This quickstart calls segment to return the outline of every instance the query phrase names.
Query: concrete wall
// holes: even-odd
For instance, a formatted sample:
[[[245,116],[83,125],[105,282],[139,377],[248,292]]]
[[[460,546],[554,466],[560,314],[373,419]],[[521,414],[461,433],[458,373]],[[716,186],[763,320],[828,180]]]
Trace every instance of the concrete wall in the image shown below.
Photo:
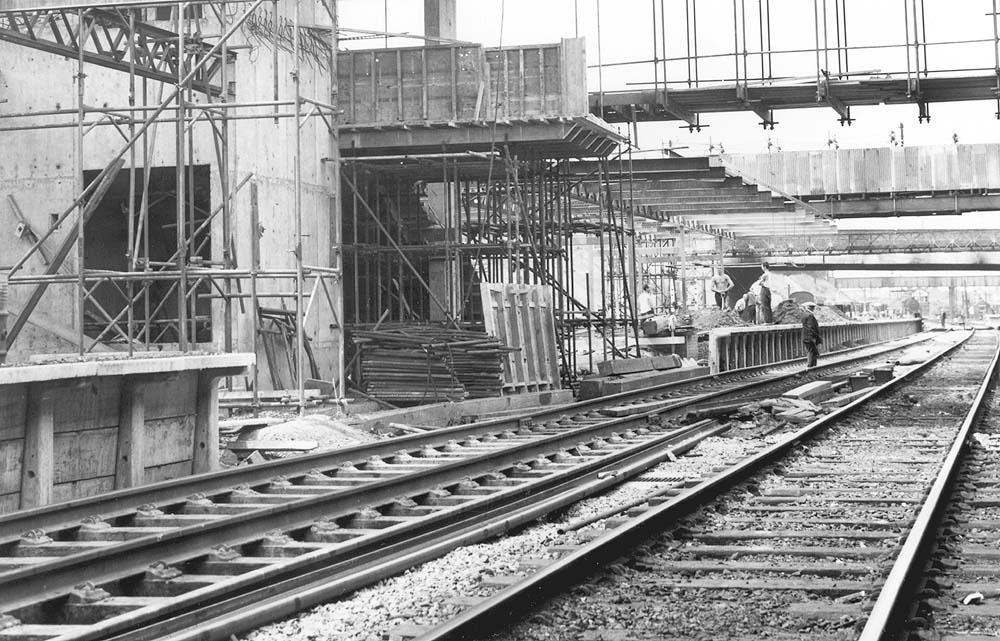
[[[12,234],[16,222],[5,201],[7,193],[14,195],[32,226],[41,232],[49,228],[49,214],[63,210],[77,194],[75,128],[0,132],[4,155],[0,163],[0,268],[11,265],[30,245]],[[262,269],[293,269],[294,217],[293,163],[296,133],[293,118],[251,120],[233,120],[229,127],[230,153],[229,183],[234,186],[250,172],[259,187]],[[50,54],[0,42],[0,114],[76,107],[75,62]],[[338,226],[330,219],[331,191],[327,164],[321,160],[330,155],[330,139],[323,121],[313,117],[302,129],[303,262],[328,267],[337,264],[331,248],[332,230]],[[236,92],[229,100],[248,102],[273,99],[274,65],[271,42],[258,37],[248,38],[243,31],[232,40],[237,59],[229,74]],[[331,327],[341,310],[332,311],[321,291],[311,310],[307,329],[324,376],[332,376],[337,365],[341,330]],[[128,102],[128,75],[87,64],[84,102],[89,105],[127,106]],[[100,170],[123,144],[122,136],[112,127],[99,127],[85,137],[82,169]],[[76,326],[76,295],[73,286],[50,287],[37,310],[70,331]],[[250,266],[250,185],[237,196],[232,223],[236,262],[242,269]],[[195,125],[193,161],[211,166],[211,207],[216,207],[223,200],[217,159],[208,123]],[[32,353],[67,351],[67,342],[29,324],[11,348],[10,361],[23,360]],[[315,60],[304,58],[300,71],[302,95],[329,101],[329,73]],[[149,139],[153,149],[151,167],[176,165],[174,124],[159,124]],[[292,56],[282,50],[276,59],[280,99],[292,98]],[[250,316],[241,315],[236,301],[236,350],[252,351]],[[330,20],[318,3],[302,3],[302,24],[327,24]],[[142,97],[143,80],[137,79],[140,104],[158,104],[161,93],[171,91],[150,80]],[[222,304],[217,302],[213,311],[213,348],[222,348]],[[31,289],[21,285],[11,287],[10,312],[19,311]],[[260,281],[261,292],[293,291],[293,281]],[[222,257],[221,215],[213,227],[213,260]],[[0,126],[69,121],[48,116],[29,119],[0,121]],[[22,273],[36,273],[45,268],[38,257],[32,257]],[[205,33],[219,33],[219,25],[214,19],[200,21]],[[341,305],[339,282],[328,280],[335,306]],[[290,20],[291,3],[279,3],[280,20]],[[75,250],[66,263],[71,271],[77,270]],[[264,299],[263,306],[282,307],[278,299]],[[66,224],[53,238],[57,244],[66,232]],[[285,299],[285,305],[292,309],[294,299]],[[142,165],[141,147],[135,163]],[[195,101],[204,102],[204,96],[195,94]],[[268,114],[266,107],[253,113]],[[170,22],[156,25],[171,29]]]

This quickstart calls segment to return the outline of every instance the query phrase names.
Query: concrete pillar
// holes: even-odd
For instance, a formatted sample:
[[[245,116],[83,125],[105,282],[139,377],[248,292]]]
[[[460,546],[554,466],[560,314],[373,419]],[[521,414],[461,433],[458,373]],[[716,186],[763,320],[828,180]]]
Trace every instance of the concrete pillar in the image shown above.
[[[449,40],[457,40],[456,0],[424,0],[424,12],[425,34],[426,38],[441,38]]]
[[[950,318],[954,318],[956,314],[957,300],[957,289],[955,279],[950,279],[948,287],[948,314]]]

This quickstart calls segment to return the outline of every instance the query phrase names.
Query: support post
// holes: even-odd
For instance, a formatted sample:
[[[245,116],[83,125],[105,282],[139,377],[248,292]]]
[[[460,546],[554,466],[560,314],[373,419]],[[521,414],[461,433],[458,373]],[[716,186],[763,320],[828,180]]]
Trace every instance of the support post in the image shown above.
[[[198,374],[196,412],[194,434],[193,467],[192,472],[196,474],[209,472],[219,469],[219,449],[218,404],[220,374],[214,373],[202,372]]]
[[[443,40],[457,40],[456,0],[424,0],[424,15],[425,37],[429,39],[439,38]]]
[[[29,386],[29,395],[25,428],[25,436],[22,469],[20,509],[29,509],[52,503],[54,469],[54,390],[46,385]]]
[[[115,465],[115,489],[131,488],[143,484],[145,467],[144,457],[145,443],[145,382],[134,377],[123,380],[120,398],[119,421],[116,464]]]

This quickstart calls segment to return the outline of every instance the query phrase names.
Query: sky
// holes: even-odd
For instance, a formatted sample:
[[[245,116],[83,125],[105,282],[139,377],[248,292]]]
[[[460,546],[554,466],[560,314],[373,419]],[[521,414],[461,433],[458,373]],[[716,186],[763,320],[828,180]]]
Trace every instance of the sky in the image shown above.
[[[994,40],[993,0],[697,0],[697,49],[700,55],[719,55],[699,62],[699,78],[706,82],[735,76],[733,50],[761,51],[761,12],[770,13],[770,46],[773,51],[806,50],[771,56],[770,71],[774,77],[807,79],[816,77],[816,22],[820,25],[819,39],[837,47],[836,6],[840,6],[847,17],[846,41],[852,48],[846,65],[834,51],[820,61],[823,68],[905,78],[908,59],[911,69],[918,67],[915,52],[905,47],[906,39],[931,43],[920,54],[933,74],[964,68],[976,74],[991,74],[1000,64]],[[655,73],[652,62],[596,68],[598,61],[608,64],[652,59],[655,36],[659,53],[665,49],[667,79],[675,82],[688,80],[685,0],[457,0],[457,38],[493,46],[551,43],[567,37],[585,37],[591,91],[650,87]],[[756,153],[777,150],[884,147],[901,140],[906,145],[952,145],[956,136],[960,143],[1000,143],[1000,123],[996,101],[934,104],[930,106],[931,122],[919,123],[916,105],[859,107],[851,110],[856,122],[849,127],[839,125],[836,113],[828,107],[776,111],[777,127],[765,131],[753,113],[705,114],[702,132],[693,132],[679,122],[639,123],[638,146],[649,156],[660,157],[662,147],[677,147],[683,155],[703,155],[724,149],[725,153]],[[419,34],[423,32],[423,0],[339,0],[340,24],[345,27]],[[841,221],[839,228],[921,229],[997,227],[995,212],[944,217],[915,217]],[[412,46],[422,41],[399,38],[376,38],[344,43],[346,47]],[[760,56],[747,58],[748,76],[761,76]],[[734,19],[734,9],[745,17],[745,38],[741,20]],[[666,24],[666,45],[663,41],[660,24]],[[826,34],[823,30],[823,6],[826,10]]]
[[[765,132],[752,113],[703,115],[704,130],[690,133],[680,122],[640,124],[639,146],[657,155],[662,146],[687,147],[686,153],[707,153],[721,144],[727,153],[767,152],[768,147],[795,150],[823,149],[835,138],[841,148],[887,146],[891,135],[909,145],[951,145],[956,134],[960,142],[1000,142],[1000,124],[995,101],[931,105],[931,123],[919,123],[916,105],[854,108],[855,124],[842,128],[832,108],[776,111],[778,126]],[[565,37],[585,36],[589,66],[653,58],[653,24],[660,24],[660,0],[645,0],[458,0],[458,38],[491,46],[549,43]],[[966,67],[988,75],[997,64],[993,38],[992,0],[844,0],[851,70],[906,76],[906,21],[913,41],[914,21],[920,24],[920,41],[986,40],[970,44],[928,45],[927,64],[931,72]],[[814,3],[807,0],[736,0],[737,10],[746,16],[746,49],[760,51],[759,10],[770,11],[771,48],[775,50],[813,49],[816,39]],[[421,0],[339,0],[342,26],[420,34],[423,29]],[[735,50],[733,0],[697,0],[699,55],[730,54]],[[590,69],[589,90],[633,89],[651,85],[654,74],[652,63]],[[683,58],[687,47],[684,0],[663,0],[667,58]],[[776,77],[815,78],[816,62],[814,51],[771,56],[771,73]],[[734,57],[701,60],[698,77],[709,80],[734,77]],[[822,5],[827,8],[826,41],[836,47],[835,0],[818,0],[822,30]],[[667,79],[681,81],[688,78],[686,61],[677,60],[667,63]],[[748,56],[748,76],[760,75],[760,56]],[[822,61],[822,67],[837,70],[837,54],[833,52]],[[354,46],[372,47],[386,44],[383,39],[361,41]],[[924,6],[922,20],[913,21],[912,5]],[[389,39],[390,46],[414,44],[413,40]],[[663,50],[662,36],[657,28],[657,51]],[[911,46],[911,68],[917,68]]]

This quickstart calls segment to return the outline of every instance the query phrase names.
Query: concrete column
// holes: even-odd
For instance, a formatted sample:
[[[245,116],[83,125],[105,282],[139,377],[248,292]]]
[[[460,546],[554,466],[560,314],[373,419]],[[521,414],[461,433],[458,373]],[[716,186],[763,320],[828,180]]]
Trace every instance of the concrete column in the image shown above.
[[[449,40],[457,40],[456,0],[424,0],[424,12],[425,36],[429,38],[441,38]]]

